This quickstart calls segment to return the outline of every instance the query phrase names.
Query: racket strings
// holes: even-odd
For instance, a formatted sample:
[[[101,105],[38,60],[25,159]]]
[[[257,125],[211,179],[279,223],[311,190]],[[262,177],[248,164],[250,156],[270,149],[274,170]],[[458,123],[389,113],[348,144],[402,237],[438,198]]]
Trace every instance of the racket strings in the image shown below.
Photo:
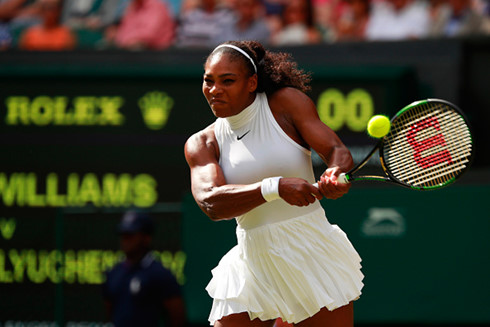
[[[472,147],[472,139],[468,128],[463,118],[446,104],[438,102],[429,102],[421,105],[417,105],[409,109],[393,120],[391,132],[385,138],[383,153],[386,164],[394,177],[406,184],[421,187],[431,187],[443,185],[451,181],[465,169],[471,155]]]
[[[397,174],[397,177],[402,178],[409,178],[409,176],[414,176],[424,174],[426,174],[426,172],[413,173],[413,172],[405,170],[399,167],[391,169],[392,174]],[[469,161],[467,158],[467,151],[461,149],[456,152],[452,153],[452,162],[465,163]],[[448,163],[443,160],[439,160],[434,163],[431,168],[428,168],[428,171],[432,171],[432,170],[440,168],[441,165],[445,165]],[[399,162],[398,165],[408,164],[411,162],[408,160],[404,160],[403,162]],[[427,159],[426,162],[430,162]]]
[[[469,149],[465,148],[466,144],[471,144],[471,135],[467,131],[463,133],[462,132],[461,136],[451,142],[446,142],[446,144],[450,149],[449,151],[452,155],[453,159],[462,153],[466,155]],[[411,148],[409,144],[401,140],[397,140],[393,142],[391,147],[392,149],[395,145],[398,156],[397,161],[399,165],[403,165],[413,161],[413,159],[410,153]],[[429,157],[434,154],[441,152],[441,150],[445,149],[445,146],[438,144],[427,148],[424,152],[425,157]],[[432,136],[432,133],[425,132],[418,136],[423,139]],[[429,163],[429,159],[421,159],[428,163]],[[386,152],[390,153],[390,149]],[[396,169],[392,170],[395,171]]]
[[[461,165],[461,161],[454,169],[448,169],[448,164],[453,164],[459,159],[454,151],[446,152],[447,153],[446,157],[442,156],[435,156],[435,158],[430,157],[436,154],[440,154],[448,144],[454,144],[459,142],[453,142],[449,140],[448,133],[444,133],[446,137],[447,141],[443,139],[443,142],[437,147],[428,147],[430,151],[428,152],[425,148],[423,152],[424,157],[420,156],[417,164],[427,166],[432,168],[426,169],[421,173],[413,175],[398,176],[401,178],[410,178],[407,183],[411,183],[414,185],[419,185],[426,182],[426,186],[433,186],[441,184],[453,179],[457,174],[454,173],[461,169],[464,169],[465,165]],[[452,124],[445,122],[441,122],[442,126],[448,127]],[[425,135],[422,135],[418,138],[423,139],[428,136],[426,132]],[[449,153],[453,152],[452,157]],[[468,161],[463,158],[463,161]],[[434,137],[430,135],[429,137]]]
[[[455,120],[454,115],[450,115],[450,113],[444,113],[438,117],[440,117],[439,121],[447,128],[462,128],[462,136],[465,135],[471,137],[468,129],[465,129],[466,125],[461,119]],[[397,124],[400,128],[396,130],[395,134],[391,136],[393,138],[390,142],[392,147],[399,144],[401,146],[405,145],[408,149],[410,147],[406,140],[406,134],[410,129],[411,126],[407,127],[400,124]],[[420,139],[425,139],[429,137],[434,135],[433,131],[427,128],[417,133],[417,137]],[[427,119],[434,115],[424,115],[421,119]],[[413,126],[413,121],[411,123]]]
[[[423,172],[429,177],[425,179],[427,180],[425,181],[431,181],[436,180],[436,183],[443,182],[445,181],[438,181],[437,179],[442,177],[442,175],[437,173],[437,171],[439,170],[435,169],[440,167],[440,165],[436,165],[438,162],[434,162],[434,160],[432,160],[433,162],[428,161],[430,160],[425,159],[421,161],[419,160],[418,164],[429,164],[429,163],[436,166],[429,170],[430,171]],[[429,150],[434,154],[439,152],[441,150],[434,147],[430,147],[429,145]],[[422,133],[425,135],[417,135],[419,139],[424,139],[422,138],[427,137],[427,131],[431,129],[424,129],[425,133]],[[424,118],[425,120],[428,116],[422,117],[419,114],[417,118],[416,119]],[[428,151],[424,151],[424,156],[429,156],[432,154],[430,153],[425,153]],[[399,178],[407,178],[408,175],[404,176],[400,175]],[[448,178],[452,178],[452,174],[448,174]],[[411,183],[417,182],[417,180],[412,180]],[[416,126],[416,125],[412,123],[412,126]],[[443,160],[439,161],[443,162]]]

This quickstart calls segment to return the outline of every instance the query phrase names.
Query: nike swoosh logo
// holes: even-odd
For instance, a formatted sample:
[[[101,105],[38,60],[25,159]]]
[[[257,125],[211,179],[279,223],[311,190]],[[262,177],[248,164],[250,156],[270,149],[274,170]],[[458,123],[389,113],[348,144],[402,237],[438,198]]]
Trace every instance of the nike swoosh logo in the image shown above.
[[[240,136],[237,135],[237,140],[240,140],[247,135],[250,131],[251,130],[248,131],[242,135]]]

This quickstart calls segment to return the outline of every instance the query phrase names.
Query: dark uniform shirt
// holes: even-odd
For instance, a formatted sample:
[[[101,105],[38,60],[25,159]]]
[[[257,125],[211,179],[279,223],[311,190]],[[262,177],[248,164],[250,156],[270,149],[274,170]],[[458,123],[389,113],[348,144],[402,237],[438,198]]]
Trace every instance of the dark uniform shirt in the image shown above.
[[[142,259],[140,263],[132,266],[126,262],[122,262],[118,264],[106,274],[106,281],[103,285],[103,294],[105,299],[112,303],[113,324],[117,327],[128,326],[157,326],[163,311],[163,304],[164,300],[181,294],[180,287],[171,272],[162,266],[160,262],[156,261],[150,253]]]

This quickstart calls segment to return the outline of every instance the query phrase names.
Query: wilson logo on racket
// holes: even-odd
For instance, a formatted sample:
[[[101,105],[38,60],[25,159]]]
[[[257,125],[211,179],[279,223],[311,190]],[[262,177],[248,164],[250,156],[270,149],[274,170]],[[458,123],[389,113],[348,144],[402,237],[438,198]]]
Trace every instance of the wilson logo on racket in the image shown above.
[[[388,182],[404,186],[416,190],[434,190],[451,184],[465,172],[471,164],[473,155],[473,142],[470,129],[465,117],[458,107],[448,101],[437,99],[427,99],[412,103],[399,111],[391,120],[390,132],[380,140],[367,156],[351,170],[339,175],[338,182],[343,183],[366,180]],[[362,169],[377,150],[383,174],[374,174],[367,170],[363,174]]]
[[[430,128],[441,131],[440,125],[438,121],[437,117],[430,117],[419,121],[411,126],[407,134],[407,141],[414,150],[414,154],[413,154],[415,162],[422,168],[426,169],[445,162],[452,164],[452,158],[450,152],[446,149],[441,149],[439,152],[431,153],[439,148],[446,148],[446,142],[442,133],[434,135],[418,141],[417,137],[420,133],[424,138],[424,131]]]

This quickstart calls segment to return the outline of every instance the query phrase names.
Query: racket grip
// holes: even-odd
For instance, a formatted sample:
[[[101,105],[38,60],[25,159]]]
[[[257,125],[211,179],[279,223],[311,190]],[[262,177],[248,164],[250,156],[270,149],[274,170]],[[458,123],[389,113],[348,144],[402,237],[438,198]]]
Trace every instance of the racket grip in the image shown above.
[[[338,178],[337,181],[340,184],[345,184],[350,183],[347,178],[345,173],[341,173]],[[315,183],[312,185],[318,188],[318,183]]]
[[[341,173],[338,178],[337,181],[337,182],[341,184],[345,184],[349,183],[349,182],[345,173]]]

